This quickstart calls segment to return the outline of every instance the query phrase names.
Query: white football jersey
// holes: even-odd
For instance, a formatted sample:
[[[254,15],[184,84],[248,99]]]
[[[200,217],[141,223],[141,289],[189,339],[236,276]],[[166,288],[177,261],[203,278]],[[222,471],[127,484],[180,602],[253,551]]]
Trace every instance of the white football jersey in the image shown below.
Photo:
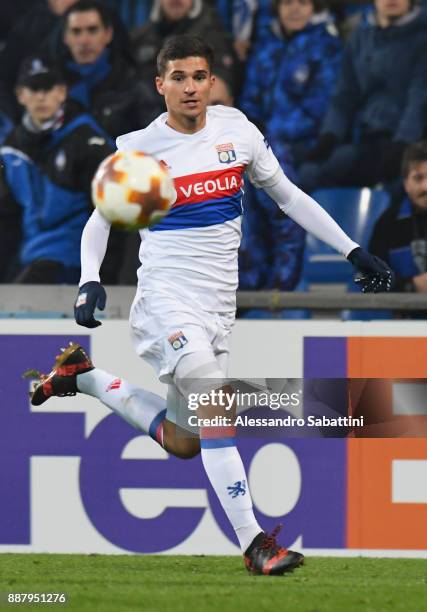
[[[221,106],[208,107],[205,127],[193,135],[181,133],[166,125],[167,113],[162,114],[145,129],[120,136],[117,140],[117,150],[137,150],[145,152],[166,163],[174,180],[177,197],[170,211],[161,222],[149,230],[141,231],[140,266],[138,273],[138,285],[142,290],[166,293],[188,302],[197,304],[204,310],[222,312],[235,311],[235,295],[238,283],[238,249],[240,245],[243,185],[243,176],[246,171],[254,186],[270,186],[274,183],[280,170],[278,162],[260,131],[237,109]]]

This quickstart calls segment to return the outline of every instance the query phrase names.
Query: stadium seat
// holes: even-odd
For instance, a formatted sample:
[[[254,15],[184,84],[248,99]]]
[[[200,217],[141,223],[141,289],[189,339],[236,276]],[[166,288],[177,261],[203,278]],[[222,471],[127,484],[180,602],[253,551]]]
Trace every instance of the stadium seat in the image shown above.
[[[329,189],[319,189],[311,195],[337,222],[350,237],[364,248],[367,248],[375,224],[378,218],[389,205],[389,194],[381,189],[357,188],[333,188]],[[345,258],[330,247],[310,234],[307,234],[302,275],[302,279],[305,285],[328,283],[348,285],[352,280],[352,268]]]

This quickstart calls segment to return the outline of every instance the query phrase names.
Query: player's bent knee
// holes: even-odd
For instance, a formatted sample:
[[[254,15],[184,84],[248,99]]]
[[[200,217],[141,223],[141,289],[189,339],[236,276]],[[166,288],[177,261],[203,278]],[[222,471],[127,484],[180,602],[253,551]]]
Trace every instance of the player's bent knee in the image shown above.
[[[181,459],[190,459],[196,456],[200,453],[200,442],[198,438],[190,435],[189,432],[181,428],[174,423],[166,420],[164,423],[164,447],[166,451]]]
[[[200,454],[200,444],[198,441],[197,444],[180,449],[179,450],[176,456],[179,458],[184,459],[191,459],[195,457],[199,454]]]
[[[193,439],[186,439],[188,440],[180,439],[176,439],[172,441],[170,449],[166,447],[166,451],[167,450],[179,458],[184,459],[190,459],[196,456],[200,453],[200,445],[199,440]]]

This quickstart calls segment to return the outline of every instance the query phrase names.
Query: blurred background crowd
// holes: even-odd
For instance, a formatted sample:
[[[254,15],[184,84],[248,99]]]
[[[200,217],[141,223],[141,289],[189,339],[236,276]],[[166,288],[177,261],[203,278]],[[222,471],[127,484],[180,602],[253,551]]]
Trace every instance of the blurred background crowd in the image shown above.
[[[356,240],[389,262],[397,274],[397,291],[427,292],[427,22],[427,20],[427,0],[1,0],[0,15],[0,283],[77,283],[79,278],[79,239],[91,210],[90,181],[98,165],[113,149],[117,135],[147,126],[165,107],[155,89],[156,55],[167,37],[185,33],[201,36],[213,46],[216,56],[214,88],[211,103],[237,106],[263,131],[288,176],[307,192],[313,194]],[[328,252],[317,253],[302,229],[285,216],[264,193],[245,183],[243,237],[240,255],[240,289],[307,289],[312,272],[317,280],[334,281],[333,270],[328,273]],[[139,237],[112,231],[101,277],[106,284],[135,284]],[[322,262],[323,268],[310,269],[311,262]]]

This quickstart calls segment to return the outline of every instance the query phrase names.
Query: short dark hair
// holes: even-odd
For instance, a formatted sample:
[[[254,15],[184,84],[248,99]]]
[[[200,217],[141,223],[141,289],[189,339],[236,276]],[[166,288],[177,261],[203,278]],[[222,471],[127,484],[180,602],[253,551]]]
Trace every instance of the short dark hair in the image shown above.
[[[425,140],[415,143],[409,144],[405,150],[402,161],[402,175],[405,180],[407,178],[411,170],[411,166],[416,163],[427,162],[427,140]]]
[[[68,19],[71,14],[80,12],[97,11],[105,28],[112,27],[113,23],[111,13],[109,9],[106,5],[101,2],[97,0],[80,0],[70,7],[63,15],[63,23],[65,28],[67,24]]]
[[[184,59],[190,57],[200,57],[205,58],[212,73],[214,61],[214,52],[211,46],[200,37],[187,35],[178,35],[167,39],[160,51],[157,57],[157,70],[159,77],[165,74],[168,62],[178,59]]]

